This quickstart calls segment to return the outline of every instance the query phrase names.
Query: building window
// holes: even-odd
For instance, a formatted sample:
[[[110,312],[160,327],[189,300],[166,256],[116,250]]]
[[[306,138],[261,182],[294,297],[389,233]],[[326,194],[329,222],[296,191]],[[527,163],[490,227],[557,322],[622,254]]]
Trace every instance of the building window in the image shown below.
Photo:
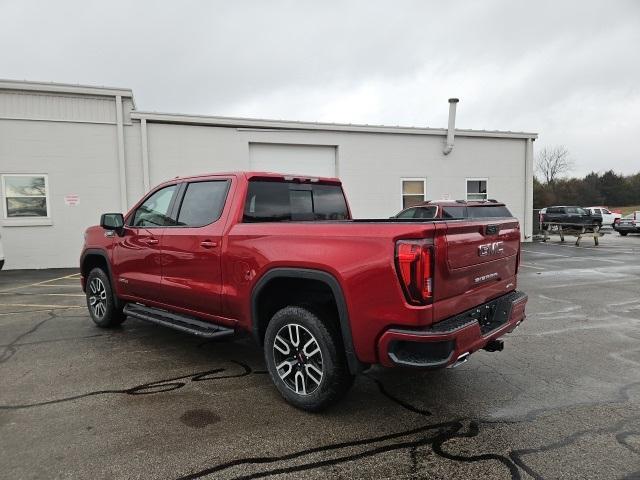
[[[466,200],[488,200],[487,185],[487,179],[485,178],[483,179],[466,179]]]
[[[46,175],[6,174],[2,176],[2,190],[4,193],[4,215],[5,219],[49,218],[48,180]]]
[[[425,201],[426,199],[426,178],[403,178],[401,181],[401,191],[402,209],[417,205]]]

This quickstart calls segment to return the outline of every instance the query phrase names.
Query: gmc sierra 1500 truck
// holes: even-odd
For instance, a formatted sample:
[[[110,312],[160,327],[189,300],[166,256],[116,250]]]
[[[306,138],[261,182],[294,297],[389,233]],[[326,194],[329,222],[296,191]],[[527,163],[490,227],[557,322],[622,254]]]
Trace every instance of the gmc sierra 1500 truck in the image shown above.
[[[339,180],[331,178],[308,178],[269,173],[241,172],[176,178],[157,186],[125,215],[119,213],[103,214],[99,226],[88,227],[80,260],[82,284],[91,318],[100,327],[115,327],[130,316],[210,339],[243,331],[250,332],[263,350],[270,377],[284,398],[294,406],[311,411],[322,410],[345,394],[355,375],[373,364],[431,369],[455,366],[479,349],[502,351],[501,337],[518,326],[525,317],[526,295],[515,290],[520,254],[520,229],[516,218],[435,219],[431,221],[383,220],[353,220]]]

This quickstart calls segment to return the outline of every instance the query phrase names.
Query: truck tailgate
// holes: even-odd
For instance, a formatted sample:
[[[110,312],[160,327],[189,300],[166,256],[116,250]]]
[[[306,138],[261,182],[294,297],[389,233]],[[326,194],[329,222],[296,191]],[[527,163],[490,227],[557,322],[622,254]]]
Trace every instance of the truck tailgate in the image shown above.
[[[448,221],[440,236],[436,256],[445,257],[447,261],[439,262],[436,271],[434,299],[436,304],[434,321],[439,320],[486,302],[515,288],[515,282],[520,244],[520,233],[518,221],[512,218],[493,218],[468,221]]]

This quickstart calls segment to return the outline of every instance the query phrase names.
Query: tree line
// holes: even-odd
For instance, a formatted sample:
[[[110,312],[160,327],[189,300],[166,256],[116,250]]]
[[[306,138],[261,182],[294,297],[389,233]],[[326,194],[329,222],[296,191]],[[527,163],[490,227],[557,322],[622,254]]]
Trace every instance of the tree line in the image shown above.
[[[591,206],[600,205],[614,207],[640,205],[640,172],[629,175],[623,175],[610,170],[603,173],[592,172],[582,178],[569,178],[563,177],[573,166],[566,148],[562,146],[550,148],[544,148],[538,153],[533,187],[534,201],[534,208],[541,208],[552,205],[570,205]]]

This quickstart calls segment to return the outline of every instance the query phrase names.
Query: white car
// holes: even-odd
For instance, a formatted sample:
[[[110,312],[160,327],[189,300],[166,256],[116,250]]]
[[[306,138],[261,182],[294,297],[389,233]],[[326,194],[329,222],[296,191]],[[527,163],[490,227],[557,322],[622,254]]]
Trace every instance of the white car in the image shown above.
[[[616,220],[621,218],[621,214],[612,212],[605,207],[599,206],[593,207],[586,207],[585,209],[593,215],[602,215],[602,227],[606,228],[608,227],[612,227]]]

